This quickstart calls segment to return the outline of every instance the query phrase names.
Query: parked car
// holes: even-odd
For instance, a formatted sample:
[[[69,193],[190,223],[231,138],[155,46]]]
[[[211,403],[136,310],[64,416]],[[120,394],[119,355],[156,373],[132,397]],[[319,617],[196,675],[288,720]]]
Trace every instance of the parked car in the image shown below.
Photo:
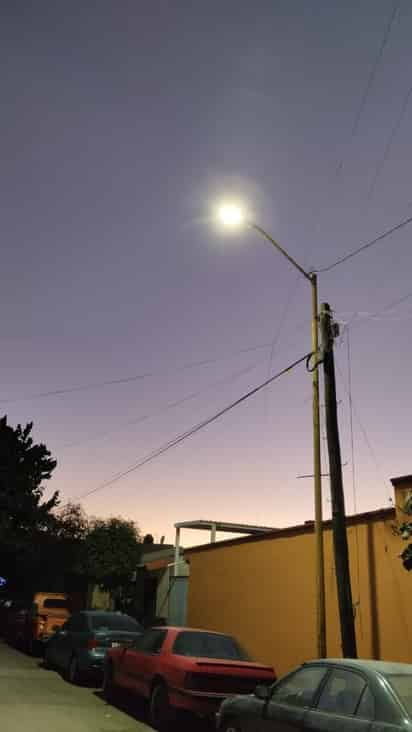
[[[221,732],[264,732],[281,732],[294,729],[310,732],[400,732],[412,731],[412,665],[408,664],[344,659],[328,659],[307,663],[278,681],[271,688],[257,687],[253,695],[233,698],[224,701],[217,716],[217,729]]]
[[[142,633],[142,627],[133,617],[117,612],[89,611],[82,611],[73,615],[50,639],[46,646],[44,656],[46,665],[63,671],[67,680],[73,683],[80,683],[83,678],[88,676],[102,677],[105,656],[108,649],[126,646],[135,641]]]
[[[31,654],[37,653],[48,640],[55,630],[64,624],[70,616],[70,604],[68,596],[62,593],[38,592],[29,597],[12,600],[7,615],[7,626],[5,632],[7,640],[11,643],[23,648]]]
[[[13,602],[12,596],[7,595],[3,595],[0,599],[0,635],[4,637],[6,635],[6,631],[8,619]]]
[[[150,723],[157,728],[171,721],[177,710],[184,710],[201,716],[213,718],[222,700],[233,694],[248,694],[259,684],[272,684],[275,678],[274,670],[268,666],[253,662],[233,637],[205,630],[170,627],[156,627],[146,631],[131,647],[110,649],[106,657],[103,690],[109,700],[119,686],[148,700]]]

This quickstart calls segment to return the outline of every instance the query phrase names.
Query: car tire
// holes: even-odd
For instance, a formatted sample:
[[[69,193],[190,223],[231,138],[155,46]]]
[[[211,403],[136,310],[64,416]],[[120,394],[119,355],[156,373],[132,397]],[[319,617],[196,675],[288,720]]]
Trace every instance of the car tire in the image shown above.
[[[223,727],[221,727],[221,732],[241,732],[241,728],[234,722],[229,720],[223,724]]]
[[[27,654],[33,657],[37,657],[39,654],[39,644],[36,640],[31,637],[30,636],[27,640],[26,645],[26,650]]]
[[[109,703],[114,701],[116,697],[117,688],[114,682],[113,675],[113,663],[107,663],[104,667],[104,672],[102,689],[104,697]]]
[[[81,675],[79,670],[77,657],[74,655],[72,655],[69,661],[66,671],[66,678],[68,682],[74,685],[79,685],[81,682]]]
[[[149,720],[152,727],[160,732],[163,732],[169,729],[170,724],[175,720],[175,712],[170,703],[168,691],[166,684],[162,682],[158,682],[153,686],[149,702]]]
[[[51,670],[54,668],[54,664],[51,662],[49,654],[47,647],[46,647],[44,652],[43,665],[45,669]]]

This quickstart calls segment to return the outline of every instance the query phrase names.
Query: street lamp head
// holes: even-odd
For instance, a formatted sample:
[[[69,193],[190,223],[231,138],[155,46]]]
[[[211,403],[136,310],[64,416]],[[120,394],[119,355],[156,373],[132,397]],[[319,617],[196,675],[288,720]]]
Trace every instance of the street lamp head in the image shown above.
[[[233,228],[242,226],[245,221],[245,216],[243,211],[240,206],[233,203],[225,203],[220,206],[218,210],[218,219],[225,227],[229,227]]]

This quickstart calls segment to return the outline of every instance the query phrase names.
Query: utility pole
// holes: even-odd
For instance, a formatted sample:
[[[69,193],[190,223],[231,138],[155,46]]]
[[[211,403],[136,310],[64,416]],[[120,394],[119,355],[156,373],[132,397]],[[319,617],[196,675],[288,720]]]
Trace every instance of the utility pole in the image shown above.
[[[313,367],[307,370],[312,371],[312,410],[313,432],[313,460],[315,531],[315,573],[316,611],[316,645],[318,658],[326,657],[326,621],[325,598],[324,555],[322,509],[321,457],[320,440],[319,391],[319,376],[318,372],[319,360],[318,348],[319,330],[317,273],[306,271],[265,229],[252,221],[247,221],[243,212],[239,207],[231,205],[223,205],[220,210],[219,217],[223,224],[230,226],[236,226],[244,222],[270,243],[281,254],[290,262],[311,285],[311,336]]]
[[[342,651],[343,657],[356,658],[357,654],[353,607],[350,574],[345,512],[340,445],[337,411],[335,369],[333,348],[338,326],[333,322],[330,306],[325,302],[321,307],[320,320],[324,374],[325,404],[327,437],[329,461],[332,510],[332,518],[334,553],[341,632]]]
[[[327,656],[326,641],[326,613],[325,590],[324,563],[323,523],[322,510],[322,501],[320,427],[319,388],[319,369],[318,362],[319,338],[318,334],[319,328],[318,301],[317,274],[313,273],[310,277],[312,297],[312,350],[315,363],[312,373],[312,402],[313,436],[314,482],[315,534],[316,547],[315,551],[316,559],[316,595],[317,599],[316,612],[317,642],[317,651],[319,659]]]

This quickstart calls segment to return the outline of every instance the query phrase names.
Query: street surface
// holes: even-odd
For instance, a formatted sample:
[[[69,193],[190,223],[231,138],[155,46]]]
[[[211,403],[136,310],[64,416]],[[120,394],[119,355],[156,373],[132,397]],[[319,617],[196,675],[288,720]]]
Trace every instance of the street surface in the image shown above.
[[[135,700],[124,697],[114,706],[107,704],[98,688],[92,685],[74,686],[66,682],[57,671],[45,669],[41,658],[33,658],[9,646],[0,637],[0,732],[155,732],[146,723],[142,704]],[[196,719],[191,718],[174,724],[170,732],[212,732],[211,725]]]
[[[57,672],[43,669],[41,659],[29,657],[9,646],[0,638],[0,732],[151,732],[152,728],[142,721],[143,715],[133,712],[126,706],[121,709],[108,705],[96,689],[91,686],[77,687],[65,682]]]

